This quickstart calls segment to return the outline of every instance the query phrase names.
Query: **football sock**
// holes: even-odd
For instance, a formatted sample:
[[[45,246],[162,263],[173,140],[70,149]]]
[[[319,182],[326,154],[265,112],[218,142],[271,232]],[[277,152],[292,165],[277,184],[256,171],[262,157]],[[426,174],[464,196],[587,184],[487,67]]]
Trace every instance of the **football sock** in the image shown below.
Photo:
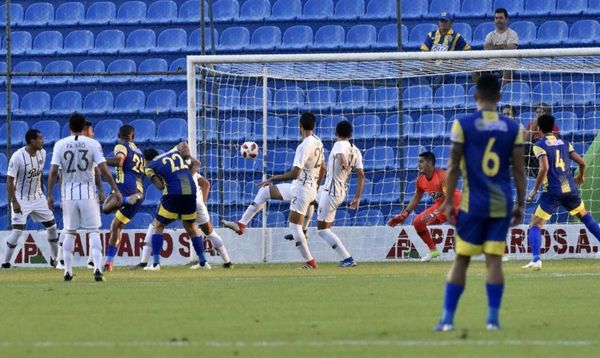
[[[532,252],[532,261],[535,262],[539,261],[541,257],[541,228],[536,226],[534,226],[529,229],[529,241]]]
[[[102,263],[102,243],[100,238],[100,234],[97,232],[91,232],[89,236],[90,242],[90,251],[91,251],[90,255],[93,261],[95,270],[100,269],[101,271]]]
[[[154,232],[154,225],[150,224],[147,231],[143,244],[143,245],[140,263],[146,263],[148,262],[152,252],[152,236]]]
[[[429,230],[426,225],[420,218],[416,218],[413,223],[413,225],[417,233],[428,247],[431,251],[436,250],[436,246],[432,238],[431,237]]]
[[[589,231],[594,235],[596,239],[600,241],[600,227],[596,221],[594,219],[590,213],[588,213],[583,217],[582,216],[581,220]]]
[[[488,312],[487,323],[495,324],[498,325],[499,321],[498,319],[504,287],[504,284],[494,284],[486,283],[486,288],[488,300]]]
[[[312,219],[315,210],[315,206],[313,205],[309,205],[305,218],[303,225],[303,229],[305,236]]]
[[[65,236],[63,233],[59,238],[58,240],[58,244],[57,261],[60,261],[58,262],[64,261],[63,243]]]
[[[454,315],[461,295],[464,290],[464,286],[454,284],[447,282],[445,287],[444,308],[441,319],[441,323],[448,324],[453,324]]]
[[[153,234],[152,237],[152,253],[154,266],[160,264],[160,255],[162,247],[163,241],[163,235],[161,234]]]
[[[73,253],[74,247],[75,235],[71,234],[65,234],[63,244],[63,255],[64,259],[65,273],[72,275]]]
[[[4,263],[10,263],[15,249],[18,243],[19,238],[22,234],[22,230],[14,229],[13,229],[6,242],[7,245],[4,258]]]
[[[318,230],[319,236],[324,240],[339,254],[342,259],[346,259],[351,256],[335,233],[334,233],[329,229]]]
[[[118,249],[116,246],[109,244],[107,249],[106,260],[107,263],[112,263],[117,253]]]
[[[256,214],[262,210],[265,206],[266,201],[270,199],[270,191],[269,187],[260,188],[253,201],[247,208],[243,214],[239,222],[246,225],[253,219]]]
[[[221,257],[224,263],[230,262],[230,259],[227,251],[224,245],[224,243],[221,237],[214,231],[208,235],[207,238],[211,242],[213,246],[217,251]]]
[[[313,258],[309,250],[306,238],[302,230],[302,227],[303,226],[289,222],[289,227],[294,238],[296,242],[296,246],[305,260],[308,261],[312,260]]]
[[[203,241],[201,237],[192,237],[191,240],[194,249],[197,255],[198,255],[199,261],[201,265],[206,262],[206,259],[204,253],[204,246]]]

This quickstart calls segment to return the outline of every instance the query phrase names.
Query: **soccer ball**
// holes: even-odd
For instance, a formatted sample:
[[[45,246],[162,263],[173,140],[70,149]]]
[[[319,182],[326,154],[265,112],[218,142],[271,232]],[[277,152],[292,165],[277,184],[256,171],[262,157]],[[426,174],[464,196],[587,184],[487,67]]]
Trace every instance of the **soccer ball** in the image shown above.
[[[259,149],[258,145],[254,142],[249,141],[242,144],[240,148],[240,152],[243,158],[252,159],[256,158],[258,155]]]

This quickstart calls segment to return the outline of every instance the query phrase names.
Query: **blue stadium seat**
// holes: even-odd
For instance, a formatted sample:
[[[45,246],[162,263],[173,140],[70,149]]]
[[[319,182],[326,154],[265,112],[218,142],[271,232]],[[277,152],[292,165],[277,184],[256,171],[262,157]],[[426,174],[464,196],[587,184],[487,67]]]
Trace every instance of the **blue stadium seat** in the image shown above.
[[[39,3],[35,3],[29,6],[25,12],[23,19],[24,20],[20,23],[25,26],[40,26],[45,25],[53,21],[54,17],[54,7],[52,4],[45,2],[41,2]]]
[[[50,102],[51,104],[50,96],[47,92],[41,91],[34,91],[30,92],[23,96],[20,107],[22,114],[27,115],[39,115],[50,110]]]
[[[369,115],[362,115],[357,117],[352,121],[353,127],[353,139],[366,139],[381,138],[381,121],[378,115],[367,114]]]
[[[146,104],[145,113],[152,113],[157,115],[167,113],[173,111],[177,106],[177,95],[173,90],[169,89],[160,89],[152,92],[148,95]]]
[[[291,20],[295,19],[300,17],[302,13],[302,4],[300,0],[277,0],[273,5],[271,9],[271,15],[269,19],[274,21]]]
[[[152,49],[153,52],[158,52],[162,53],[171,52],[178,52],[186,48],[188,39],[187,34],[185,30],[180,28],[171,28],[163,31],[159,34],[156,48]],[[210,29],[208,32],[210,33]]]
[[[589,0],[588,5],[586,10],[584,10],[584,15],[600,15],[600,1],[596,0]]]
[[[398,40],[397,25],[395,24],[389,24],[384,26],[380,29],[378,34],[377,43],[373,45],[374,48],[385,49],[397,49],[397,38]],[[404,45],[408,43],[408,36],[409,32],[406,25],[401,25],[402,39],[402,44]]]
[[[537,31],[534,23],[530,21],[518,21],[510,24],[510,28],[514,30],[518,35],[518,39],[519,47],[523,47],[527,46],[536,41],[536,35]]]
[[[219,150],[216,148],[211,148],[204,154],[199,152],[199,159],[203,165],[211,173],[217,173],[225,165],[227,160],[231,157],[229,150],[222,148],[221,151],[221,155],[219,156]],[[209,200],[209,204],[214,203],[218,203],[218,195],[211,195]],[[219,158],[221,159],[221,165],[219,165]]]
[[[13,92],[11,92],[11,103],[12,113],[16,113],[18,111],[19,107],[19,97],[17,93]],[[0,112],[4,114],[6,114],[7,110],[6,101],[7,103],[7,92],[0,92]]]
[[[137,229],[144,229],[148,228],[149,224],[151,224],[154,218],[153,215],[150,214],[146,212],[137,212],[131,220],[129,224],[132,228]]]
[[[505,8],[507,11],[510,17],[515,17],[523,12],[525,0],[495,0],[494,3],[493,9],[501,8]]]
[[[51,114],[60,115],[69,115],[75,112],[79,112],[82,110],[82,106],[83,100],[80,92],[76,91],[64,91],[56,94],[52,101],[52,108],[50,112]]]
[[[213,15],[214,21],[222,22],[226,22],[230,21],[235,20],[239,17],[240,7],[238,1],[234,0],[219,0],[213,3]]]
[[[267,215],[267,227],[271,228],[276,227],[283,227],[287,226],[288,221],[287,220],[283,213],[276,211],[269,211]]]
[[[126,1],[121,4],[118,10],[116,18],[115,23],[120,24],[139,24],[143,22],[146,18],[146,9],[147,11],[146,3],[142,1]]]
[[[524,10],[518,14],[524,16],[546,16],[555,11],[556,7],[556,0],[546,0],[542,1],[536,0],[526,0]]]
[[[79,24],[84,22],[85,16],[85,9],[84,4],[78,1],[73,2],[67,2],[62,4],[57,8],[55,13],[55,17],[51,24],[63,26],[64,25],[74,25]]]
[[[403,100],[404,108],[416,109],[425,108],[429,108],[432,103],[432,90],[430,86],[426,85],[418,85],[407,88],[403,92]]]
[[[156,135],[156,126],[154,121],[147,119],[136,119],[129,124],[134,127],[135,133],[135,143],[143,143],[154,142]]]
[[[8,161],[6,156],[4,153],[0,153],[0,176],[5,176],[6,174],[8,163]]]
[[[271,10],[271,3],[267,0],[247,0],[242,4],[240,12],[239,20],[244,21],[262,21],[269,17]]]
[[[63,38],[61,33],[57,31],[43,31],[38,34],[35,38],[33,43],[32,50],[26,52],[29,54],[34,55],[50,55],[55,54],[63,49]]]
[[[495,30],[495,24],[492,22],[485,22],[480,24],[474,29],[473,34],[472,47],[482,48],[487,34]]]
[[[248,139],[252,138],[253,129],[252,128],[252,124],[248,118],[244,117],[232,117],[224,120],[222,130],[222,135],[221,139],[228,141],[234,141]]]
[[[414,49],[419,49],[424,42],[428,33],[437,29],[437,25],[430,23],[422,23],[424,24],[419,24],[413,27],[410,32],[409,39],[408,43],[406,44],[407,48]]]
[[[17,3],[11,2],[11,25],[21,24],[23,20],[24,10],[21,4]],[[4,5],[0,5],[0,25],[5,27],[6,23],[6,4],[2,4]]]
[[[152,3],[149,7],[147,11],[146,23],[160,24],[169,23],[177,19],[177,3],[171,0],[160,0]]]
[[[250,33],[247,27],[228,27],[221,33],[219,47],[218,45],[219,50],[228,51],[237,51],[241,50],[249,45],[250,41]]]
[[[343,88],[340,92],[339,97],[339,101],[337,105],[337,109],[352,110],[359,110],[365,108],[369,103],[369,91],[365,88],[361,86],[357,85],[351,85]]]
[[[245,47],[245,49],[257,51],[270,51],[281,45],[281,31],[278,26],[263,26],[256,29],[252,34],[251,41],[249,45]]]
[[[302,50],[312,46],[313,42],[313,31],[310,26],[302,25],[296,25],[289,28],[284,32],[281,45],[279,47],[280,49],[293,50]]]
[[[121,120],[115,119],[107,119],[99,122],[94,126],[95,138],[97,140],[102,144],[116,144],[118,140],[118,135],[119,129],[123,124]]]
[[[291,140],[297,140],[301,138],[299,130],[299,119],[298,115],[293,117],[289,118],[286,124],[285,128],[286,128],[284,136],[284,139]]]
[[[565,21],[559,20],[552,20],[544,22],[540,27],[539,26],[537,40],[535,41],[535,45],[540,47],[557,46],[561,44],[568,39],[569,35],[569,29],[568,25]]]
[[[203,118],[198,118],[197,127],[197,133],[198,131],[197,139],[203,141],[204,132],[206,134],[206,140],[217,140],[218,125],[218,121],[214,118]]]
[[[178,118],[173,118],[162,121],[158,126],[156,140],[159,142],[179,142],[188,138],[187,131],[187,124],[185,120]]]
[[[594,102],[596,97],[596,91],[595,86],[593,82],[583,81],[585,82],[573,82],[568,85],[565,90],[564,95],[564,105],[585,105],[590,104]]]
[[[335,139],[335,130],[337,123],[348,118],[342,115],[329,115],[323,117],[320,122],[317,123],[316,130],[317,135],[323,140],[331,140]]]
[[[99,91],[92,92],[86,95],[84,100],[83,107],[83,112],[91,114],[101,114],[109,112],[113,109],[113,96],[110,91],[102,90],[97,90]]]
[[[60,55],[61,54],[84,54],[93,49],[94,47],[94,36],[92,32],[88,30],[77,30],[69,33],[64,39],[64,44],[62,49],[58,51]]]
[[[179,14],[177,22],[192,22],[196,23],[201,20],[200,11],[200,0],[188,0],[181,5],[179,9]],[[208,4],[206,0],[204,2],[205,15],[204,19],[209,19]]]
[[[369,202],[374,203],[395,203],[399,202],[401,190],[401,186],[399,181],[391,180],[387,180],[385,178],[377,182],[373,183],[373,187]]]
[[[114,108],[111,112],[117,114],[126,113],[138,113],[145,108],[145,95],[143,91],[139,90],[125,90],[118,95],[115,100]]]
[[[445,108],[464,107],[465,103],[465,91],[463,86],[458,84],[445,84],[438,88],[435,93],[435,98],[433,104],[433,108]]]
[[[22,61],[15,65],[13,69],[13,76],[15,76],[11,83],[18,84],[34,84],[41,81],[42,77],[40,76],[16,76],[16,73],[23,73],[23,74],[36,72],[38,73],[42,72],[42,65],[37,61]]]
[[[371,92],[370,99],[367,109],[388,110],[392,110],[398,108],[399,102],[399,96],[397,87],[387,87],[383,86],[381,87],[377,87]]]
[[[336,49],[343,45],[345,41],[345,31],[343,27],[339,25],[326,25],[319,28],[316,32],[315,36],[314,43],[311,48],[319,50],[324,49]]]
[[[285,138],[284,131],[283,121],[280,117],[274,116],[267,116],[267,139],[272,140]],[[252,139],[256,141],[262,141],[263,137],[263,121],[264,120],[260,119],[255,122],[253,132]]]
[[[428,139],[435,138],[447,135],[446,126],[448,125],[444,116],[440,114],[435,114],[429,113],[421,116],[418,120],[413,122],[411,131],[414,137]]]
[[[470,44],[472,41],[472,30],[471,26],[467,23],[461,22],[455,22],[452,27],[453,31],[460,33],[463,38],[464,38],[466,42]]]
[[[566,44],[573,45],[590,45],[595,42],[597,43],[600,36],[600,24],[595,20],[580,20],[571,25],[569,37]]]
[[[32,46],[32,38],[30,33],[26,31],[16,31],[11,33],[11,48],[12,54],[22,54],[30,50]],[[3,48],[5,49],[7,48],[6,41],[6,36],[3,40]]]
[[[144,53],[148,52],[156,47],[156,35],[154,31],[150,29],[139,29],[135,30],[128,35],[126,44],[126,48],[120,52],[127,53]]]
[[[240,155],[238,151],[233,151],[230,157],[225,157],[222,165],[226,173],[227,172],[235,172],[243,174],[250,173],[261,172],[263,164],[261,154],[255,159],[248,159],[244,158]],[[245,197],[242,202],[246,200]]]
[[[90,49],[89,53],[94,54],[113,54],[118,52],[122,50],[125,46],[125,36],[123,32],[119,30],[105,30],[96,35],[95,45],[94,49]]]
[[[100,73],[105,72],[105,66],[103,61],[99,60],[84,60],[77,65],[75,72],[78,73]],[[92,76],[75,76],[74,81],[81,83],[89,83],[98,82],[101,77],[97,75]]]
[[[273,109],[283,111],[293,111],[299,108],[303,108],[305,104],[305,95],[303,90],[298,87],[294,86],[289,86],[280,88],[275,93],[273,101]]]
[[[369,208],[371,209],[364,209],[357,212],[355,218],[355,226],[380,226],[385,224],[384,214],[378,209]]]
[[[88,8],[85,20],[85,24],[104,25],[114,21],[116,17],[116,6],[114,2],[110,1],[94,1]]]
[[[574,112],[570,111],[562,111],[560,112],[556,112],[553,114],[556,120],[556,125],[560,128],[560,132],[563,136],[575,133],[579,130],[579,118]]]
[[[588,0],[557,0],[556,8],[553,14],[558,15],[581,15],[588,7]]]
[[[328,86],[319,86],[310,89],[307,94],[307,99],[306,103],[311,110],[321,110],[323,111],[328,110],[335,106],[337,102],[337,92],[332,88]]]
[[[456,13],[456,17],[460,18],[471,17],[476,18],[493,15],[492,0],[464,0],[462,4],[461,11],[458,13]]]
[[[7,69],[7,67],[6,62],[2,61],[0,61],[0,73],[6,73]],[[0,84],[4,84],[6,81],[6,76],[4,75],[2,76],[0,76]],[[1,39],[0,42],[1,44]]]
[[[133,78],[132,82],[143,82],[158,81],[164,78],[164,76],[155,74],[149,75],[142,75],[142,74],[154,72],[164,72],[168,71],[169,66],[166,60],[162,58],[150,58],[142,61],[138,68],[138,72],[140,75]]]
[[[334,14],[330,19],[341,20],[353,20],[357,19],[365,14],[365,4],[364,0],[338,0],[335,6]]]
[[[450,145],[443,145],[439,146],[434,146],[431,151],[433,152],[436,158],[436,162],[439,163],[438,167],[442,168],[446,168],[448,160],[449,160],[450,156]]]
[[[405,137],[408,132],[409,126],[412,121],[411,117],[407,114],[403,114],[400,120],[398,115],[394,115],[388,116],[384,123],[382,125],[382,135],[386,138],[393,140],[400,138],[400,124],[404,122],[405,128],[404,133]]]
[[[402,1],[402,19],[420,19],[423,15],[428,13],[428,8],[429,8],[427,0],[414,0],[412,1]],[[388,1],[386,1],[394,7],[389,11],[395,11],[395,3]],[[372,3],[378,3],[378,0],[371,0]],[[385,2],[381,3],[385,4]]]
[[[258,110],[263,108],[263,90],[262,86],[252,86],[245,90],[241,98],[240,107],[241,109],[250,110]],[[272,91],[269,89],[267,89],[267,106],[269,107],[272,101]]]
[[[373,183],[369,179],[365,179],[363,190],[361,197],[361,202],[369,201],[371,197],[373,189]],[[355,195],[357,187],[358,181],[356,176],[352,176],[348,184],[348,194],[346,197],[345,201],[349,203]]]
[[[43,120],[34,123],[32,128],[39,130],[43,134],[44,140],[44,145],[49,145],[53,144],[61,138],[61,130],[60,126],[58,122],[53,120]],[[47,157],[47,161],[51,160]]]
[[[6,208],[8,204],[7,195],[7,184],[5,183],[0,183],[0,208],[4,209],[5,208]],[[3,225],[4,226],[0,226],[0,229],[4,230],[6,226],[7,222],[6,217],[4,216],[0,218],[0,220]]]
[[[583,117],[582,128],[583,132],[588,135],[592,135],[594,138],[597,134],[598,128],[600,128],[600,111],[590,111],[585,113]]]
[[[131,73],[136,72],[136,64],[134,60],[128,59],[117,59],[109,64],[107,68],[107,73]],[[108,82],[112,82],[121,83],[130,81],[133,77],[133,75],[116,75],[108,77],[105,81]]]
[[[528,84],[524,82],[513,82],[507,84],[502,87],[502,99],[500,103],[501,105],[508,104],[516,106],[526,105],[531,103],[530,96],[530,88]]]
[[[362,24],[353,26],[348,30],[345,44],[341,47],[351,49],[368,49],[377,42],[377,29],[372,25]]]
[[[185,50],[189,52],[192,51],[196,51],[196,52],[200,51],[201,45],[200,33],[201,33],[200,29],[196,29],[190,34],[187,48]],[[205,46],[207,50],[211,49],[212,40],[210,30],[209,28],[205,33]],[[219,42],[219,34],[216,28],[213,32],[214,34],[214,38],[215,44],[214,43],[215,50],[218,46]]]
[[[300,18],[303,20],[324,20],[333,16],[334,10],[333,0],[307,0],[304,5],[303,12]]]
[[[456,14],[460,13],[460,0],[431,0],[430,3],[429,12],[425,17],[433,19],[438,19],[438,18],[442,12],[447,12],[451,14]]]
[[[239,194],[241,192],[240,187],[238,182],[234,180],[225,180],[223,183],[223,202],[225,205],[232,204],[243,203]]]
[[[144,200],[142,204],[143,206],[156,207],[160,202],[160,200],[162,196],[162,191],[161,191],[153,185],[148,185],[146,189],[145,190],[145,196]]]
[[[381,170],[390,169],[394,168],[395,164],[395,154],[394,150],[390,147],[386,146],[376,146],[370,148],[365,151],[364,158],[364,164],[365,170]]]
[[[476,91],[476,86],[474,85],[472,86],[470,86],[467,92],[466,99],[466,107],[469,108],[474,108],[476,107],[476,103],[474,98],[474,94]]]
[[[239,107],[240,103],[240,95],[238,89],[231,87],[223,87],[219,88],[218,95],[218,103],[219,109],[224,110],[230,110]]]
[[[365,16],[361,16],[365,19],[384,20],[392,19],[396,19],[396,0],[370,0],[366,8]],[[408,2],[413,2],[411,1],[403,1],[403,3]]]
[[[272,174],[278,173],[282,173],[288,171],[292,166],[295,153],[293,150],[284,148],[275,148],[268,151],[267,156],[267,173]]]
[[[555,105],[561,103],[563,98],[563,94],[562,87],[561,83],[557,82],[543,82],[538,84],[533,88],[532,95],[531,99],[533,103],[546,103],[551,105]]]
[[[25,135],[29,128],[27,122],[15,120],[17,121],[11,121],[11,141],[13,146],[22,146],[25,142]],[[0,145],[6,146],[7,142],[7,126],[5,122],[0,128]],[[24,100],[28,96],[24,96]]]

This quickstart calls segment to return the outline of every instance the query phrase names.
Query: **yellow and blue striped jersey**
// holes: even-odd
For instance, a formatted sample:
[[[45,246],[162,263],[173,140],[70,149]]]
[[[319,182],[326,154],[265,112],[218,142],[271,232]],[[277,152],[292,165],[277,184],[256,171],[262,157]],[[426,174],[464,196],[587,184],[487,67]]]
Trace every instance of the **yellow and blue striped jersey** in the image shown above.
[[[173,195],[196,195],[196,186],[194,183],[193,176],[188,166],[179,152],[168,152],[157,157],[152,161],[146,165],[145,174],[151,179],[155,176],[159,176],[165,185],[164,194]]]
[[[577,192],[577,188],[572,174],[570,169],[571,165],[570,153],[574,151],[572,144],[565,140],[557,138],[553,135],[547,135],[535,143],[533,147],[533,151],[536,157],[547,156],[549,166],[547,176],[544,181],[544,191],[556,194],[571,193]]]
[[[455,32],[451,28],[444,36],[439,30],[433,31],[428,33],[426,38],[424,42],[421,46],[421,51],[430,51],[434,52],[439,51],[456,51],[471,50],[471,48],[464,38],[460,33]]]
[[[517,122],[495,112],[487,111],[479,111],[454,121],[451,133],[451,141],[463,144],[463,153],[460,164],[464,179],[463,186],[463,192],[460,209],[465,212],[475,216],[494,218],[502,218],[510,216],[513,206],[510,166],[513,148],[523,144],[523,134]]]
[[[117,144],[114,148],[114,156],[123,155],[125,159],[122,167],[116,167],[116,182],[119,189],[124,195],[131,195],[138,192],[143,193],[143,183],[142,183],[144,172],[144,161],[142,152],[138,149],[134,143],[125,141],[125,142]]]

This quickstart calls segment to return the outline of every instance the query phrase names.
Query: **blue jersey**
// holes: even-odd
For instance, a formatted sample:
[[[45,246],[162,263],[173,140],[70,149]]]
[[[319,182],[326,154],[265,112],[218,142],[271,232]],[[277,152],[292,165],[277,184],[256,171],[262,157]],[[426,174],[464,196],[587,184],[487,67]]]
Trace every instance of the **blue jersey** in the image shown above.
[[[523,134],[517,122],[491,111],[479,111],[454,121],[451,134],[452,142],[463,144],[464,148],[460,164],[464,179],[463,186],[463,192],[460,209],[469,214],[475,216],[493,218],[504,218],[510,216],[513,206],[513,201],[511,177],[509,168],[514,147],[523,145]]]
[[[538,159],[542,156],[547,156],[549,166],[547,176],[544,181],[544,191],[554,194],[577,193],[577,188],[572,174],[570,169],[571,165],[570,153],[574,151],[573,146],[567,141],[557,138],[553,135],[547,135],[535,143],[533,149],[534,153]]]
[[[116,181],[118,189],[125,195],[131,195],[138,192],[143,193],[143,183],[142,183],[144,172],[144,161],[142,152],[131,142],[118,143],[114,148],[114,153],[115,157],[119,155],[126,156],[122,167],[116,167]]]
[[[164,193],[166,195],[196,195],[196,186],[194,182],[193,176],[188,166],[182,157],[179,152],[169,152],[155,158],[155,159],[146,165],[145,173],[150,179],[155,176],[158,176],[163,182],[165,186]]]
[[[421,46],[421,51],[457,51],[470,50],[471,48],[469,44],[465,40],[463,36],[459,33],[455,32],[451,29],[444,36],[439,30],[433,31],[428,33],[426,38],[424,42]]]

